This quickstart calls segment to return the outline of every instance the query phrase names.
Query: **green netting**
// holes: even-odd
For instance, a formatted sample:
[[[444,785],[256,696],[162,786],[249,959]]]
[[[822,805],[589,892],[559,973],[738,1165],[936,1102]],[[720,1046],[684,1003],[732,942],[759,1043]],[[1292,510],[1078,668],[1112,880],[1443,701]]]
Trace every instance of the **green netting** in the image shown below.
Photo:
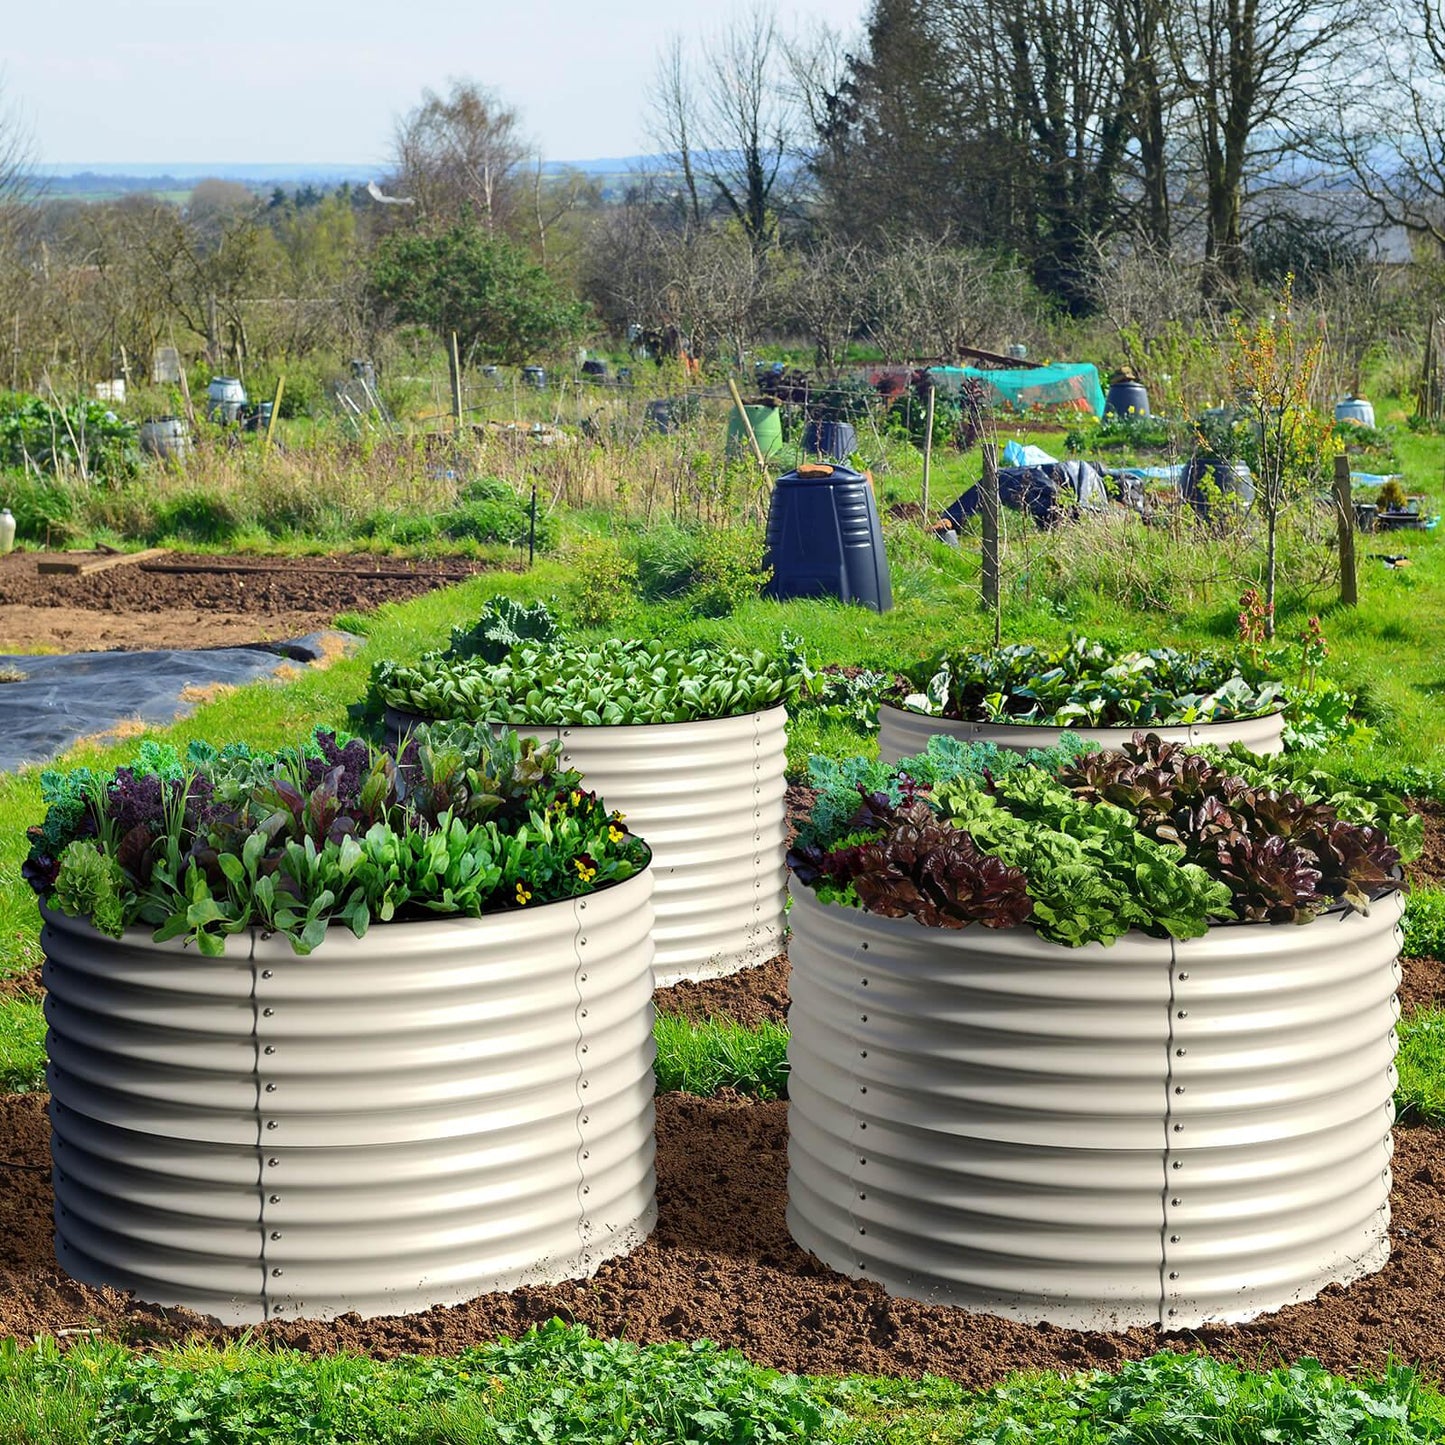
[[[956,391],[965,379],[980,383],[990,404],[1023,412],[1035,409],[1070,409],[1102,416],[1105,398],[1097,368],[1091,364],[1058,363],[1034,368],[988,370],[969,367],[931,367],[929,371],[941,392]]]

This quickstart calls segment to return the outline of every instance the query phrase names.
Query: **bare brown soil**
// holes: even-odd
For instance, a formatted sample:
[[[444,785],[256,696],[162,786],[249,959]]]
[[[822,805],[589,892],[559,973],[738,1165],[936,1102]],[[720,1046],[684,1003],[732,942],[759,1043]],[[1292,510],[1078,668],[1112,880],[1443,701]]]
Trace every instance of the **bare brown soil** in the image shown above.
[[[490,569],[491,565],[473,558],[411,559],[352,554],[325,557],[205,556],[177,553],[149,561],[113,567],[87,576],[41,575],[38,564],[58,555],[19,551],[0,558],[0,653],[105,651],[228,646],[279,641],[330,627],[340,611],[368,610],[385,602],[407,600]]]
[[[1445,804],[1429,799],[1410,798],[1406,800],[1411,810],[1422,817],[1424,828],[1423,846],[1420,858],[1407,866],[1406,873],[1411,885],[1418,887],[1445,888]]]
[[[888,1297],[879,1287],[833,1274],[792,1242],[786,1229],[786,1105],[669,1095],[658,1099],[658,1226],[652,1237],[629,1256],[606,1264],[593,1280],[480,1297],[464,1305],[403,1317],[275,1324],[256,1330],[259,1339],[314,1351],[349,1349],[377,1354],[450,1352],[560,1316],[598,1332],[642,1341],[710,1339],[739,1347],[757,1362],[803,1372],[935,1373],[981,1386],[1017,1368],[1070,1369],[1111,1365],[1167,1347],[1202,1347],[1226,1358],[1274,1362],[1313,1356],[1337,1371],[1382,1370],[1391,1357],[1445,1373],[1445,1301],[1437,1287],[1445,1230],[1445,1135],[1421,1127],[1397,1130],[1391,1259],[1381,1273],[1246,1325],[1167,1336],[1146,1328],[1105,1335],[1021,1323]],[[137,1304],[121,1292],[78,1285],[60,1272],[53,1258],[47,1122],[43,1095],[0,1098],[0,1137],[6,1141],[0,1181],[0,1334],[20,1337],[93,1327],[126,1340],[238,1335],[187,1312]]]

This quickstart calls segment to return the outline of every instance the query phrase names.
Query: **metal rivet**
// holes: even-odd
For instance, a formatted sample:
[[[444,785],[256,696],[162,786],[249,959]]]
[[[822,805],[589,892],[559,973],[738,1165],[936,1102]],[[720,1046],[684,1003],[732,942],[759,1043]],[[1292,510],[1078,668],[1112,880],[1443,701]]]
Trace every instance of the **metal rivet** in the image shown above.
[[[273,1277],[280,1277],[283,1273],[282,1269],[278,1268],[274,1268],[271,1272]]]
[[[867,1058],[868,1054],[867,1050],[860,1050],[860,1058]]]
[[[1176,1057],[1182,1057],[1186,1055],[1187,1051],[1183,1048],[1179,1048],[1175,1050],[1176,1054]]]
[[[268,1202],[272,1204],[277,1204],[281,1201],[281,1197],[277,1194],[273,1194],[268,1197]]]
[[[1177,1316],[1177,1310],[1172,1308],[1167,1311],[1169,1316]]]
[[[586,1090],[589,1086],[588,1082],[584,1080],[581,1083],[581,1088]]]
[[[588,1050],[588,1045],[584,1044],[580,1046],[580,1052],[585,1054]]]
[[[584,1184],[581,1191],[584,1195],[590,1193],[590,1186]]]
[[[588,1016],[588,1010],[584,1008],[580,1010],[580,1016],[584,1018]]]
[[[1188,1010],[1178,1010],[1177,1017],[1181,1019],[1188,1017]]]
[[[588,981],[588,976],[585,972],[580,975],[580,981],[584,983]]]
[[[274,1015],[274,1009],[269,1007],[262,1009],[263,1016],[270,1017]]]
[[[1173,1125],[1173,1132],[1182,1132],[1184,1126],[1178,1122]]]
[[[275,1047],[267,1044],[264,1048],[264,1053],[267,1055],[273,1055],[275,1052]]]
[[[865,1094],[867,1093],[867,1086],[860,1086],[860,1093]]]
[[[583,1150],[582,1157],[585,1160],[590,1158],[590,1151]]]
[[[587,906],[586,902],[582,901],[579,905],[580,910],[585,910]]]
[[[860,1022],[864,1023],[868,1023],[868,1017],[866,1014],[860,1016]]]
[[[282,1238],[282,1234],[278,1231],[273,1231],[270,1235],[271,1240],[278,1241]]]
[[[269,1093],[276,1091],[277,1087],[276,1083],[267,1083],[265,1086],[265,1091]]]
[[[586,1115],[582,1115],[582,1122],[584,1125],[590,1123],[590,1116]]]
[[[1175,1197],[1170,1200],[1171,1207],[1179,1207],[1182,1203],[1182,1199]]]
[[[1174,1160],[1171,1167],[1177,1170],[1183,1167],[1182,1161],[1178,1160]]]
[[[1176,1234],[1170,1236],[1170,1242],[1177,1245],[1181,1240],[1181,1236]]]
[[[273,1120],[267,1121],[266,1126],[268,1130],[275,1130],[278,1126],[277,1121]]]
[[[861,986],[865,987],[869,986],[869,982],[866,978],[861,980]]]
[[[860,1166],[866,1166],[867,1162],[866,1158],[860,1158],[858,1162]]]
[[[867,1122],[860,1122],[859,1125],[860,1130],[867,1129]]]
[[[267,1158],[267,1167],[274,1167],[278,1166],[280,1161],[279,1158],[273,1157]]]
[[[1169,1278],[1172,1280],[1177,1280],[1179,1277],[1179,1271],[1169,1271]]]
[[[1188,972],[1181,971],[1178,975],[1178,977],[1181,981],[1188,980],[1189,976]]]
[[[580,946],[587,944],[587,939],[584,937],[580,937],[578,941]]]
[[[273,977],[273,971],[268,969],[262,971],[261,977],[264,979],[269,979]]]
[[[861,947],[863,951],[867,951],[869,948],[869,943],[865,941],[862,943]]]
[[[1176,1086],[1174,1091],[1176,1095],[1182,1095],[1185,1091],[1185,1086]]]

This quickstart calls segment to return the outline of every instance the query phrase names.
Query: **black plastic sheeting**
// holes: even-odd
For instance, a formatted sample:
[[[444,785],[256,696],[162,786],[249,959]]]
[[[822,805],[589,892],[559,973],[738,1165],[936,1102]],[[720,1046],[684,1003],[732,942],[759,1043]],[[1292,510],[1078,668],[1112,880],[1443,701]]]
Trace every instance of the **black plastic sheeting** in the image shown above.
[[[55,757],[83,737],[105,732],[130,719],[164,725],[195,710],[180,697],[184,689],[222,684],[239,686],[275,675],[282,667],[320,660],[325,655],[324,634],[315,633],[294,641],[264,646],[129,652],[117,651],[51,655],[0,655],[0,667],[6,675],[23,674],[23,680],[0,684],[0,771],[8,772]]]

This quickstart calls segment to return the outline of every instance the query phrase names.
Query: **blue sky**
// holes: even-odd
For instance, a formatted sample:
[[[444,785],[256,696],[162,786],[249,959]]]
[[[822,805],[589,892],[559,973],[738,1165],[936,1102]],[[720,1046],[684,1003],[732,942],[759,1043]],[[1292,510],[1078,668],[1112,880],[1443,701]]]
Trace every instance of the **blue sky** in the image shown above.
[[[725,6],[633,0],[248,0],[66,0],[55,8],[28,0],[10,0],[0,32],[0,67],[5,107],[18,113],[31,134],[36,159],[44,164],[274,161],[379,163],[386,157],[394,118],[416,104],[424,88],[444,89],[450,77],[468,77],[497,90],[521,112],[523,131],[549,160],[578,160],[646,152],[642,97],[660,47],[671,33],[702,38],[731,13]],[[867,0],[798,0],[778,12],[789,25],[824,21],[848,33],[860,28]]]

